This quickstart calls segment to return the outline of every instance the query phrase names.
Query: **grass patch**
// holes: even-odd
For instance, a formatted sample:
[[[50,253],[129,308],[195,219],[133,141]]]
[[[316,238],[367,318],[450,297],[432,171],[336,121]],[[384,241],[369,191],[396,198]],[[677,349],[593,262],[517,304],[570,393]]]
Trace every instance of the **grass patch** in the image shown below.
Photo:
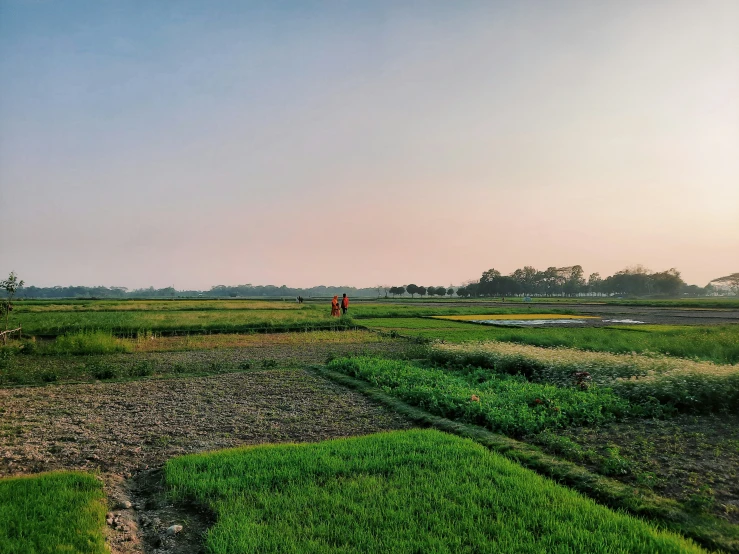
[[[41,474],[37,476],[0,479],[0,554],[48,554],[69,553],[104,554],[108,553],[104,538],[105,516],[106,510],[101,483],[91,475],[71,472]]]
[[[113,336],[110,332],[100,331],[90,331],[65,334],[48,343],[42,343],[34,349],[33,353],[40,355],[97,355],[129,352],[133,350],[129,343]]]
[[[575,552],[702,552],[698,546],[671,533],[658,530],[638,519],[611,511],[490,451],[474,442],[435,431],[390,432],[366,437],[328,441],[319,444],[252,447],[172,459],[165,465],[166,481],[177,498],[194,498],[209,505],[217,514],[217,523],[205,537],[211,553],[256,551],[261,552]]]

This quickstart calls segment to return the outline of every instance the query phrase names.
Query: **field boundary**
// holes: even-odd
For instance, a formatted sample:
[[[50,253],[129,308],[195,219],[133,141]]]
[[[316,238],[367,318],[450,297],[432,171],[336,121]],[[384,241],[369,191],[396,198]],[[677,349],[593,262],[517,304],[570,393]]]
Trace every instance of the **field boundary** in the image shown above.
[[[22,326],[19,326],[19,327],[15,329],[11,329],[0,332],[0,336],[2,336],[4,345],[5,344],[7,344],[7,340],[9,336],[13,333],[18,332],[19,336],[19,339],[22,338]]]
[[[633,515],[647,519],[694,540],[703,546],[714,550],[739,554],[739,527],[711,516],[687,511],[677,502],[594,473],[576,464],[546,454],[536,447],[486,430],[476,426],[457,422],[431,414],[395,398],[366,382],[319,366],[312,366],[310,370],[341,385],[360,392],[372,400],[385,405],[419,425],[433,428],[473,440],[498,453],[503,455],[544,476],[566,485],[611,508],[627,511]]]

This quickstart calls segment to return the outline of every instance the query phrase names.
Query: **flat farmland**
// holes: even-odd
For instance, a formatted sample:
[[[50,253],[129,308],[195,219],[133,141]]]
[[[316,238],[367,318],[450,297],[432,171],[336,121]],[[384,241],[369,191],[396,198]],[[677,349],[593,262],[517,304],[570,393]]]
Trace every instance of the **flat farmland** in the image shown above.
[[[435,425],[433,417],[445,419],[444,432],[476,434],[475,428],[504,440],[508,459],[560,481],[608,506],[643,516],[678,534],[652,551],[689,551],[698,547],[677,537],[681,534],[705,547],[739,553],[739,425],[735,406],[739,404],[739,327],[735,308],[567,303],[383,301],[352,302],[348,316],[331,319],[328,302],[233,300],[61,301],[19,301],[10,321],[23,324],[24,337],[0,348],[0,476],[43,476],[49,471],[80,471],[99,475],[108,509],[106,519],[80,519],[80,530],[97,549],[103,540],[114,554],[215,552],[233,547],[216,539],[233,516],[210,502],[211,493],[199,497],[197,477],[176,477],[181,457],[215,451],[201,460],[209,481],[222,473],[220,449],[305,442],[334,453],[344,447],[326,440]],[[299,456],[287,466],[279,449],[259,461],[261,476],[288,492],[272,508],[244,527],[237,524],[238,548],[268,551],[284,547],[270,538],[279,535],[298,553],[308,541],[322,541],[318,551],[341,551],[335,537],[361,551],[375,540],[357,530],[391,507],[365,494],[366,470],[331,457],[337,475],[321,500],[327,507],[351,496],[355,515],[326,528],[316,524],[305,536],[289,523],[307,514],[288,510],[302,502],[322,520],[319,509],[308,501],[316,491],[309,463]],[[380,469],[395,448],[420,448],[413,479],[383,471],[378,490],[403,486],[405,497],[447,487],[425,471],[426,464],[452,464],[460,456],[478,458],[462,443],[410,433],[384,442],[373,439],[345,447]],[[492,534],[474,534],[464,518],[502,517],[512,508],[479,501],[467,494],[435,522],[419,520],[421,543],[459,553],[468,540],[478,551],[495,550]],[[587,320],[582,327],[515,328],[482,325],[462,320],[480,317],[503,320]],[[551,526],[548,533],[584,552],[586,519]],[[228,479],[211,492],[226,501],[244,493],[265,499],[239,475],[236,490]],[[481,463],[481,474],[457,476],[464,491],[484,475],[500,488],[498,461]],[[43,484],[62,498],[77,474],[61,474]],[[404,552],[410,542],[398,529],[386,551]],[[93,509],[98,497],[93,486],[88,497],[75,497],[81,509]],[[617,514],[597,508],[599,522],[619,526]],[[522,487],[487,489],[485,494],[523,495]],[[248,468],[262,453],[248,448],[239,454]],[[417,508],[392,502],[402,520]],[[47,542],[31,519],[17,523]],[[652,528],[641,528],[646,543],[658,536]],[[172,525],[183,524],[183,532],[171,536],[165,531]],[[642,318],[643,325],[602,321]],[[436,440],[449,457],[431,455]],[[541,527],[523,517],[515,525]],[[243,514],[244,506],[235,503],[232,513]],[[6,544],[0,524],[0,553]],[[570,494],[563,486],[552,495]],[[37,509],[24,506],[16,515]],[[505,536],[505,525],[494,533]]]

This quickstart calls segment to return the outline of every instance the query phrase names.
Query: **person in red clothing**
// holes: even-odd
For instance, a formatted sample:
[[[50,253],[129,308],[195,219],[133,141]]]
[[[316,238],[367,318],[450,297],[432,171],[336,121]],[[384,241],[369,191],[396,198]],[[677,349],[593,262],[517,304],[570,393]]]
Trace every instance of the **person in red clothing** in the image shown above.
[[[331,315],[333,317],[338,317],[340,316],[338,295],[335,295],[332,300]]]
[[[348,310],[349,303],[349,299],[346,294],[347,293],[344,293],[341,302],[342,314],[346,314]]]

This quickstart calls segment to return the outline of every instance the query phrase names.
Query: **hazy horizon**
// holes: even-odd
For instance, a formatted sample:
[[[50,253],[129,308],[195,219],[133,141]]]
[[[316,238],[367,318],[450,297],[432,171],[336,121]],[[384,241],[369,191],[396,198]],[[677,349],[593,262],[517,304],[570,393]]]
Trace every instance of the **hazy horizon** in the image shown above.
[[[307,287],[338,282],[360,287],[388,284],[458,285],[493,267],[506,274],[527,264],[542,269],[576,264],[604,276],[640,263],[657,272],[677,267],[687,283],[702,285],[739,269],[739,3],[733,0],[653,2],[301,2],[55,3],[0,0],[0,278],[13,269],[30,285],[126,286],[207,290],[217,284],[255,283]]]

